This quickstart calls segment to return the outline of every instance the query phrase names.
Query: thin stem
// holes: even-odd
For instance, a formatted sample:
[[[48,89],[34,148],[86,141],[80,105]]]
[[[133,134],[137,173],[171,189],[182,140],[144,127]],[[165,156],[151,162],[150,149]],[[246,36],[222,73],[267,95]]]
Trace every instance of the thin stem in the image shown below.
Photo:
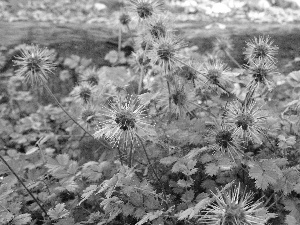
[[[139,83],[138,90],[138,94],[141,94],[143,84],[144,74],[145,70],[144,72],[144,66],[142,65],[140,65],[140,70],[141,70]]]
[[[208,79],[210,78],[208,77],[204,74],[198,70],[194,68],[190,65],[189,65],[186,63],[178,59],[176,59],[177,61],[186,66],[192,69],[201,75]],[[234,96],[239,102],[243,103],[243,101],[237,97],[237,96],[233,94],[220,84],[218,83],[214,84],[216,85],[224,91],[229,95],[234,95]]]
[[[121,164],[123,166],[122,154],[120,149],[121,148],[117,147],[118,152]]]
[[[128,24],[126,24],[126,26],[129,32],[131,39],[134,45],[135,42],[133,36],[132,30],[130,28]]]
[[[168,80],[167,81],[167,85],[169,97],[169,112],[171,116],[171,95],[170,84]]]
[[[148,164],[151,168],[155,176],[161,187],[166,203],[167,208],[169,208],[167,201],[166,195],[162,182],[159,177],[151,162],[148,154],[146,150],[142,140],[138,134],[135,134],[141,144],[143,149],[148,162]]]
[[[118,57],[120,57],[121,48],[122,36],[122,29],[119,25],[119,29],[118,42]]]
[[[69,114],[60,103],[56,97],[54,95],[47,84],[48,83],[44,83],[44,86],[50,95],[55,101],[56,103],[73,122],[77,125],[86,133],[91,137],[94,138],[94,136],[84,128]],[[112,148],[110,147],[104,143],[103,142],[101,139],[100,143],[102,146],[110,149]]]
[[[130,142],[130,146],[129,159],[129,165],[130,169],[132,165],[132,161],[133,149],[133,144],[131,140]]]
[[[224,51],[227,56],[238,68],[243,69],[244,69],[232,56],[228,51]]]
[[[141,72],[140,77],[138,90],[138,94],[140,94],[142,90],[144,76],[145,74],[144,65],[143,65],[145,61],[146,53],[146,52],[148,49],[148,44],[147,42],[145,49],[143,53],[142,59],[142,63],[141,65],[138,60],[138,64],[139,62]]]
[[[77,125],[85,132],[90,135],[93,139],[94,138],[92,134],[85,130],[85,128],[84,128],[69,114],[60,103],[54,95],[47,84],[45,82],[44,86],[50,95],[55,101],[58,106],[65,112],[63,113],[66,113],[69,118]]]
[[[32,193],[26,186],[21,179],[16,173],[10,166],[2,156],[0,154],[0,158],[3,162],[14,175],[25,189],[28,193],[38,205],[45,214],[45,216],[49,217],[48,216],[47,212],[39,202],[34,196]]]

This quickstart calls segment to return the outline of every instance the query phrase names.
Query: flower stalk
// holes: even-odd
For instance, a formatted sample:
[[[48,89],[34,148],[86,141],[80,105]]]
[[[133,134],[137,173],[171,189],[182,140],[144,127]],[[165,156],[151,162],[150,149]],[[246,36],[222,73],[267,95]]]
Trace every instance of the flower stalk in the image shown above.
[[[198,73],[198,74],[202,75],[206,78],[209,79],[209,77],[208,77],[203,73],[189,65],[183,61],[179,59],[176,59],[178,62],[192,69]],[[240,103],[244,102],[242,100],[237,97],[237,96],[233,94],[225,88],[225,87],[218,83],[214,84],[216,85],[224,91],[229,95],[232,95],[230,96],[234,95],[234,96]]]
[[[0,153],[0,158],[3,162],[13,174],[25,189],[32,198],[37,204],[43,212],[44,213],[47,218],[48,216],[47,211],[45,209],[35,197],[30,190],[29,190],[21,179],[12,168],[7,162],[1,155]]]
[[[53,98],[56,103],[70,119],[86,133],[91,137],[94,138],[94,136],[84,128],[69,114],[60,103],[56,97],[54,95],[47,84],[45,83],[44,82],[44,86],[47,91],[52,98]],[[104,147],[111,149],[111,147],[109,147],[109,146],[105,144],[101,141],[100,144]]]

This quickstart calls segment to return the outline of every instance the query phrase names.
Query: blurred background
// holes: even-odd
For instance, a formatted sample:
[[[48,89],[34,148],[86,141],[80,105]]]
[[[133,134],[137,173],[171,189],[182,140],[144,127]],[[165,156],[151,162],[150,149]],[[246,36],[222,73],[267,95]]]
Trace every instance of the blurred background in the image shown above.
[[[37,44],[54,50],[57,54],[57,60],[60,77],[53,81],[53,91],[58,94],[67,95],[77,81],[77,73],[86,67],[94,65],[98,67],[111,66],[114,56],[111,52],[118,49],[118,26],[120,11],[124,10],[125,0],[61,0],[57,1],[49,0],[1,0],[0,8],[0,81],[5,79],[14,68],[12,62],[22,44]],[[210,51],[216,38],[224,35],[230,37],[234,46],[231,55],[241,64],[245,64],[243,54],[246,41],[258,35],[269,35],[279,47],[278,64],[279,71],[284,74],[300,69],[300,0],[164,0],[167,16],[172,19],[174,28],[187,41],[189,46],[186,50],[191,57],[197,60],[201,60],[200,54]],[[133,50],[128,31],[124,30],[122,38],[122,48],[125,58],[129,56]],[[223,59],[230,67],[235,68],[234,64],[229,59]],[[130,24],[135,36],[136,22]]]

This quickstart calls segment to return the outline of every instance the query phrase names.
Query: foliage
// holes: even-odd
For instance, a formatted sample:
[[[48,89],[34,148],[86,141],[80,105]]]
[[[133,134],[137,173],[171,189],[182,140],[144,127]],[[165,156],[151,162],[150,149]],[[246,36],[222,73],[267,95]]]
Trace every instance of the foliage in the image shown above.
[[[55,50],[23,45],[7,50],[7,55],[13,54],[19,68],[5,71],[1,82],[0,107],[0,224],[24,225],[35,224],[77,225],[82,224],[187,224],[191,223],[220,224],[284,224],[291,225],[300,223],[299,110],[299,70],[283,76],[276,71],[277,48],[270,37],[257,37],[246,42],[245,59],[248,65],[231,70],[220,60],[227,56],[237,64],[230,54],[232,48],[229,37],[217,40],[211,52],[205,55],[196,54],[204,60],[198,61],[192,58],[194,48],[187,48],[183,40],[169,27],[162,25],[160,20],[152,20],[151,16],[159,16],[164,9],[157,0],[133,0],[127,2],[134,14],[138,27],[137,38],[129,37],[135,42],[133,54],[127,55],[121,51],[122,34],[119,38],[119,48],[108,54],[105,58],[113,65],[96,69],[92,60],[73,55],[62,59]],[[58,82],[71,87],[69,93],[58,100],[54,91]],[[131,27],[119,27],[120,34]],[[55,102],[48,100],[49,95]]]

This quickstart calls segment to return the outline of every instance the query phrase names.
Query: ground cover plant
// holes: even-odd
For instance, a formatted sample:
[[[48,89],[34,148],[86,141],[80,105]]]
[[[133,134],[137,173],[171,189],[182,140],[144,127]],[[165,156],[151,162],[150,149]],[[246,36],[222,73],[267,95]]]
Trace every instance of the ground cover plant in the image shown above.
[[[241,66],[231,53],[235,45],[228,36],[216,38],[212,51],[199,54],[194,52],[174,28],[162,1],[154,0],[127,0],[115,24],[118,28],[118,49],[108,53],[105,58],[112,66],[104,70],[93,65],[92,61],[78,56],[61,58],[55,50],[37,45],[21,45],[2,50],[3,58],[13,55],[14,70],[5,74],[5,82],[1,83],[0,106],[0,151],[0,224],[24,225],[29,224],[100,224],[202,224],[225,225],[300,224],[299,111],[300,72],[296,70],[284,76],[278,72],[276,55],[280,49],[270,36],[254,36],[245,43],[244,50],[245,64]],[[70,91],[66,97],[56,95],[54,90],[58,85],[53,77],[59,77],[59,82],[67,86]],[[122,51],[123,45],[132,46],[133,51],[130,55]],[[223,62],[225,58],[230,59],[236,68],[230,68]],[[76,86],[72,86],[70,80],[76,81]]]

